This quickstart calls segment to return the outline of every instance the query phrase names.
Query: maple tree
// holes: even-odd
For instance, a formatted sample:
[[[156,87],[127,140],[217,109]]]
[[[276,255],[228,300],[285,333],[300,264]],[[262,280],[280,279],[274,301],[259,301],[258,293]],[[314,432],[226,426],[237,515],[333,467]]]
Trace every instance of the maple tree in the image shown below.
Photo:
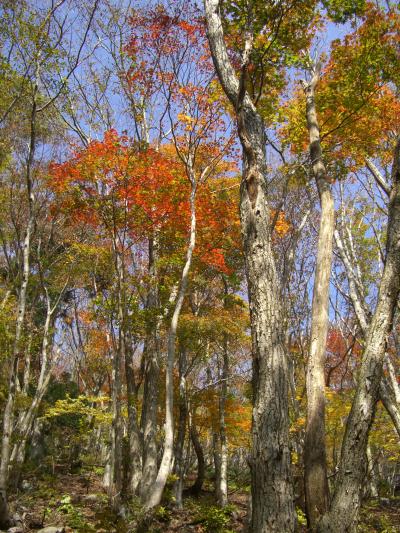
[[[352,528],[368,498],[392,497],[398,465],[397,440],[400,433],[398,313],[396,309],[398,158],[399,13],[392,3],[340,0],[271,2],[218,0],[135,3],[118,0],[90,3],[62,0],[34,5],[28,0],[2,1],[0,29],[0,343],[0,409],[3,419],[0,477],[0,526],[19,525],[15,512],[33,504],[25,486],[33,484],[34,507],[47,508],[45,521],[80,530],[124,528],[135,530],[198,528],[211,531],[241,528],[246,519],[255,533],[292,531],[298,527],[331,532]],[[310,483],[310,458],[322,472],[327,485]],[[324,197],[330,198],[335,225],[327,222]],[[45,488],[49,474],[55,479],[50,501]],[[309,429],[314,418],[321,431],[317,440]],[[88,496],[71,496],[83,482]],[[94,502],[102,486],[108,497]]]

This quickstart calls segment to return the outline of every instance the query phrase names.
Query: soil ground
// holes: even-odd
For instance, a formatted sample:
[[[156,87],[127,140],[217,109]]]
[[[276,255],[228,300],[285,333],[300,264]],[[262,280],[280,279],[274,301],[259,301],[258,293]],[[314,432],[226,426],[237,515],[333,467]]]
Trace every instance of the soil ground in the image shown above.
[[[27,477],[24,483],[25,490],[10,497],[11,510],[22,518],[24,533],[33,533],[39,529],[48,526],[65,527],[65,533],[133,533],[137,531],[135,519],[141,509],[133,504],[127,508],[124,516],[116,516],[109,506],[107,497],[101,484],[101,477],[92,472],[75,474],[59,474],[55,476]],[[159,509],[151,526],[144,529],[150,533],[224,533],[243,532],[246,528],[247,501],[248,497],[245,491],[231,491],[229,495],[230,504],[226,512],[222,512],[216,505],[211,482],[198,498],[185,498],[183,510],[171,508],[166,504]],[[361,514],[360,533],[400,533],[400,499],[387,498],[366,502]],[[299,525],[299,531],[306,531],[306,527]]]

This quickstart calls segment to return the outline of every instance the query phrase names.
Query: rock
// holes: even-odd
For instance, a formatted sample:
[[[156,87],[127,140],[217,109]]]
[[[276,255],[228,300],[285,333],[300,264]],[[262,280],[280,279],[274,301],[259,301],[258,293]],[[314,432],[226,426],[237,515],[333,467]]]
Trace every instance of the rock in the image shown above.
[[[15,513],[13,516],[13,518],[15,526],[21,526],[23,524],[23,520],[21,516],[19,514]]]
[[[25,479],[21,481],[21,490],[23,490],[25,492],[29,492],[33,490],[33,486],[30,482]]]
[[[22,527],[20,526],[15,526],[17,527],[13,527],[7,530],[7,533],[23,533],[24,531]]]
[[[127,513],[125,506],[120,506],[120,507],[117,514],[118,514],[119,517],[123,519],[126,519]]]
[[[33,517],[31,517],[28,521],[28,526],[30,529],[34,529],[37,530],[42,528],[43,526],[43,518]]]
[[[385,507],[390,506],[390,499],[388,498],[380,498],[380,504]]]
[[[47,526],[42,529],[38,529],[40,530],[36,532],[38,533],[65,533],[65,528],[63,527]]]
[[[99,501],[100,498],[98,494],[90,493],[92,494],[88,494],[83,497],[84,501],[91,502],[95,502]]]

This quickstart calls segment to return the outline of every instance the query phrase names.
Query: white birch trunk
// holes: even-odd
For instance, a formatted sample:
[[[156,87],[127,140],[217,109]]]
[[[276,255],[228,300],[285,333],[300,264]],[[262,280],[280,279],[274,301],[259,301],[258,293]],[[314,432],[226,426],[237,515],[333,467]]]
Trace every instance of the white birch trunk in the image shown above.
[[[167,367],[166,372],[166,413],[164,447],[163,455],[156,479],[149,497],[145,504],[147,510],[159,505],[167,479],[171,471],[173,455],[174,431],[173,404],[173,371],[175,359],[175,344],[178,324],[186,292],[193,253],[195,247],[196,237],[196,183],[195,178],[192,174],[191,179],[190,211],[191,215],[189,243],[186,255],[186,261],[182,273],[179,288],[170,326],[168,337]]]

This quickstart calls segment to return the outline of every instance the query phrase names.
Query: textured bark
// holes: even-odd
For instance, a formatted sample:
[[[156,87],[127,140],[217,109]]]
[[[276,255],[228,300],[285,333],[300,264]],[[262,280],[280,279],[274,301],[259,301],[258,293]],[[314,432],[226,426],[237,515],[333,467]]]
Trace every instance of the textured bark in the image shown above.
[[[209,43],[214,63],[221,85],[236,110],[238,132],[243,150],[243,172],[240,193],[240,213],[248,286],[252,337],[254,402],[252,417],[252,441],[251,460],[252,492],[252,514],[251,529],[254,533],[289,532],[294,530],[295,519],[294,515],[289,443],[288,393],[288,369],[283,320],[280,298],[280,285],[276,270],[271,241],[270,214],[266,184],[265,135],[263,122],[246,92],[241,89],[245,86],[244,80],[240,83],[230,62],[224,41],[218,0],[205,0],[206,17]]]
[[[367,462],[366,453],[370,428],[374,418],[387,342],[387,337],[391,331],[394,313],[399,294],[400,272],[400,137],[397,138],[392,171],[392,189],[390,195],[385,264],[380,285],[376,309],[368,330],[357,386],[343,441],[336,487],[330,510],[319,523],[318,532],[341,532],[353,531],[358,515],[362,493],[362,486],[366,473]]]
[[[139,490],[140,496],[143,502],[147,499],[157,476],[157,462],[158,448],[156,440],[157,426],[157,413],[160,384],[160,374],[159,361],[154,339],[147,339],[145,351],[146,363],[144,380],[143,399],[143,405],[141,423],[143,439],[142,473]]]
[[[221,379],[221,386],[219,404],[219,427],[220,449],[220,467],[219,472],[216,472],[217,496],[218,504],[223,507],[228,504],[228,481],[227,477],[228,463],[228,452],[225,417],[226,404],[228,388],[227,384],[229,373],[228,341],[225,335],[223,354],[223,361]]]
[[[123,258],[120,250],[118,250],[118,244],[116,235],[114,235],[113,244],[113,249],[115,265],[115,270],[117,277],[117,294],[118,316],[119,325],[117,346],[113,354],[111,382],[112,386],[111,403],[112,415],[111,438],[110,460],[111,482],[108,491],[109,498],[114,508],[118,511],[122,494],[123,482],[122,470],[123,458],[122,433],[121,391],[122,387],[121,372],[121,365],[125,355],[124,307],[123,293],[124,275]]]
[[[319,195],[321,208],[315,275],[313,291],[310,348],[306,374],[307,404],[307,421],[305,431],[304,456],[306,509],[309,527],[313,530],[322,515],[328,510],[329,498],[325,437],[325,375],[326,343],[329,321],[329,293],[333,248],[333,236],[335,225],[334,200],[322,156],[319,127],[315,102],[315,88],[319,78],[319,67],[317,64],[310,82],[304,86],[306,98],[306,116],[310,142],[309,148],[313,171]]]
[[[138,425],[137,402],[137,389],[135,383],[135,379],[133,367],[133,359],[132,350],[126,345],[125,354],[125,371],[127,391],[128,429],[128,453],[129,457],[128,464],[129,472],[127,478],[127,484],[125,491],[135,496],[142,474],[142,451],[140,430]]]
[[[394,367],[389,355],[387,355],[385,359],[386,366],[388,373],[388,378],[386,381],[388,387],[391,391],[394,401],[398,407],[400,404],[400,387]],[[400,437],[400,432],[399,435]]]
[[[350,254],[344,241],[337,230],[335,233],[335,241],[345,268],[349,284],[349,295],[363,336],[366,338],[369,326],[369,310],[367,307],[364,296],[361,281],[358,276],[358,269],[351,262],[349,256]],[[381,381],[379,394],[383,404],[392,420],[400,439],[400,388],[396,378],[394,368],[388,355],[385,359],[388,372],[388,377],[383,375]]]
[[[160,353],[159,328],[160,317],[157,317],[154,325],[147,333],[145,348],[145,362],[143,404],[141,420],[141,426],[143,437],[143,445],[142,474],[139,491],[143,503],[149,498],[150,492],[157,476],[157,461],[158,449],[156,440],[157,426],[157,414],[160,385],[160,367],[159,363]],[[155,309],[159,304],[157,280],[158,242],[156,235],[149,242],[149,272],[151,285],[147,299],[146,306],[149,310]]]
[[[174,489],[176,506],[181,509],[183,505],[182,498],[185,468],[183,455],[186,432],[187,418],[186,382],[186,352],[184,347],[181,350],[179,366],[179,413],[177,437],[176,439],[175,450],[174,472],[178,479],[175,483]]]

